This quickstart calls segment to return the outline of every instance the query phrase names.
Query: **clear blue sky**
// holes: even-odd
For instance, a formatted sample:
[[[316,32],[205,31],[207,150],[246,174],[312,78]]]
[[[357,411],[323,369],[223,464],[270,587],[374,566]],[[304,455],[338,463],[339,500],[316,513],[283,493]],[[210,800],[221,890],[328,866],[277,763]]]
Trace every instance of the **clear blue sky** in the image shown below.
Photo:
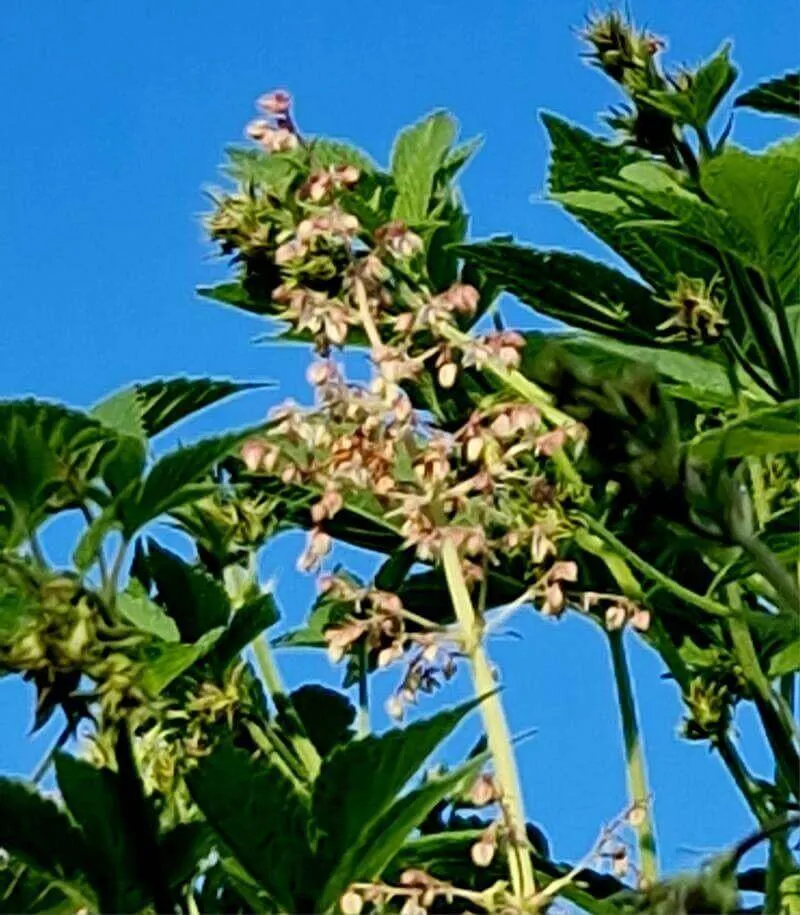
[[[84,406],[131,380],[185,374],[277,379],[279,391],[253,394],[217,409],[181,431],[184,436],[254,421],[277,399],[306,396],[300,354],[251,344],[264,327],[254,318],[195,299],[193,287],[224,275],[202,238],[198,217],[206,206],[200,189],[215,181],[223,146],[239,139],[257,94],[280,85],[293,91],[302,130],[349,138],[385,162],[395,130],[434,108],[447,107],[459,117],[465,136],[484,133],[487,144],[462,181],[477,236],[506,231],[530,242],[605,254],[555,208],[541,202],[546,150],[536,111],[548,108],[590,127],[598,125],[597,112],[616,99],[599,75],[580,63],[574,33],[589,4],[538,0],[407,0],[403,3],[252,0],[110,3],[99,0],[8,0],[0,24],[0,80],[4,89],[0,152],[0,398],[32,394]],[[557,856],[578,857],[593,843],[598,827],[624,806],[624,778],[608,662],[597,634],[575,619],[554,625],[529,615],[516,623],[525,640],[498,641],[491,650],[505,672],[505,696],[514,730],[538,729],[519,749],[529,815],[547,830]],[[660,679],[657,659],[638,646],[633,653],[651,772],[662,855],[668,868],[686,867],[750,829],[750,819],[707,749],[674,738],[680,712],[673,685]],[[669,39],[669,59],[692,64],[732,37],[743,87],[795,65],[799,10],[795,0],[640,0],[632,5],[638,18]],[[0,772],[28,773],[47,743],[20,739],[30,714],[29,696],[17,681],[0,682]],[[292,534],[266,552],[264,573],[276,577],[287,622],[297,624],[308,606],[312,588],[292,571],[299,538]],[[736,137],[745,145],[760,146],[786,125],[743,112],[737,116]],[[330,675],[323,660],[286,658],[289,679]],[[749,758],[758,770],[765,760],[751,739],[752,721],[738,721]],[[67,528],[49,538],[54,559],[66,558]],[[474,734],[464,731],[453,750],[465,750]],[[448,698],[466,689],[462,676]]]

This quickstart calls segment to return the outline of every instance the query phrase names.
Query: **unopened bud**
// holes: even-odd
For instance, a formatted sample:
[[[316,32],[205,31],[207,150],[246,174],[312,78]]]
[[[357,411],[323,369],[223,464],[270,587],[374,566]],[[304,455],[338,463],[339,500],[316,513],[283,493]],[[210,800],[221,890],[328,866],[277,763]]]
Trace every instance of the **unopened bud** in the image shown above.
[[[353,890],[349,890],[340,898],[340,908],[343,915],[358,915],[362,910],[364,901],[361,895],[357,892]]]

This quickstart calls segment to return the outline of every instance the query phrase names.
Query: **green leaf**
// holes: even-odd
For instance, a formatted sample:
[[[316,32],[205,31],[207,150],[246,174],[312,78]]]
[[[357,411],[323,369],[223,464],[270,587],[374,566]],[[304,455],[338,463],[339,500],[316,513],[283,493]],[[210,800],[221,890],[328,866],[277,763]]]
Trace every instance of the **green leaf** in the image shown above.
[[[47,915],[74,915],[77,909],[85,908],[90,911],[96,909],[96,901],[91,897],[82,897],[77,888],[62,884],[58,885],[34,871],[26,864],[18,861],[12,856],[0,870],[0,912],[4,915],[18,915],[23,912],[27,915],[34,913],[47,913]]]
[[[100,895],[100,911],[137,912],[142,904],[142,889],[139,883],[135,851],[132,846],[121,804],[119,782],[119,776],[107,769],[98,769],[86,762],[59,752],[55,760],[58,785],[70,814],[80,827],[92,852],[92,867],[93,881]]]
[[[100,475],[105,461],[120,441],[116,433],[88,415],[65,407],[33,400],[0,402],[0,546],[14,547],[28,537],[49,514],[78,504],[91,481]]]
[[[776,653],[771,659],[769,665],[768,674],[770,678],[775,678],[800,671],[800,640],[796,639],[791,643]]]
[[[798,185],[800,181],[800,160],[779,148],[763,154],[753,154],[737,148],[728,148],[721,154],[703,164],[700,175],[701,186],[712,202],[726,211],[738,231],[746,241],[740,253],[751,263],[774,276],[779,285],[784,286],[797,276],[800,242],[798,238]]]
[[[732,420],[722,426],[700,434],[689,443],[689,456],[693,459],[706,462],[719,459],[792,453],[800,452],[800,400],[792,400],[778,406],[762,409]]]
[[[194,642],[210,630],[228,626],[231,608],[224,586],[200,567],[188,563],[175,554],[151,540],[148,544],[147,565],[157,589],[158,600],[176,623],[183,642]]]
[[[792,72],[761,83],[739,96],[735,102],[735,107],[748,107],[763,113],[781,115],[789,117],[800,118],[800,72]]]
[[[627,204],[620,198],[617,205],[611,200],[604,201],[602,209],[597,209],[596,199],[587,209],[586,192],[609,194],[608,179],[616,179],[622,169],[635,162],[642,161],[643,154],[620,144],[612,144],[552,115],[544,114],[542,119],[550,137],[552,149],[549,183],[550,194],[563,202],[569,212],[602,241],[621,256],[652,286],[669,288],[674,284],[677,273],[709,279],[717,272],[718,264],[711,255],[684,239],[667,235],[659,229],[620,229],[618,208],[626,208]],[[566,199],[564,195],[580,192],[581,198]]]
[[[437,112],[399,134],[392,153],[391,170],[397,189],[397,195],[392,214],[394,218],[413,225],[423,222],[428,214],[436,174],[445,161],[445,157],[456,136],[456,124],[450,116],[442,112]]]
[[[209,657],[210,662],[223,670],[230,663],[259,635],[278,621],[280,615],[273,594],[266,593],[246,603],[234,613],[227,628],[220,637]]]
[[[214,849],[214,834],[206,822],[183,822],[164,833],[159,842],[160,856],[165,866],[171,886],[178,888],[191,881],[198,875],[201,863]]]
[[[363,173],[374,173],[377,169],[377,165],[366,153],[346,142],[319,137],[315,137],[309,145],[309,158],[314,169],[343,165],[354,165]]]
[[[141,673],[139,682],[143,689],[152,697],[156,697],[171,683],[209,653],[225,630],[221,626],[207,632],[193,644],[166,642],[148,648],[150,656]]]
[[[298,716],[308,737],[322,757],[329,755],[337,746],[348,742],[354,736],[351,727],[356,715],[354,707],[344,695],[319,684],[306,684],[290,694],[290,702]]]
[[[268,189],[277,196],[283,197],[299,173],[300,160],[295,154],[268,154],[260,150],[229,147],[226,151],[228,162],[225,169],[228,175],[244,185],[254,184],[263,189]]]
[[[137,439],[144,439],[146,435],[143,422],[142,409],[136,387],[122,390],[111,395],[93,407],[90,412],[97,419],[122,435],[130,436]]]
[[[54,803],[23,783],[0,776],[0,848],[29,865],[38,873],[54,880],[62,880],[82,885],[81,893],[86,891],[86,867],[91,858],[91,853],[79,829],[74,826],[65,812]]]
[[[317,854],[321,859],[333,864],[352,852],[390,807],[398,793],[418,771],[426,759],[478,702],[470,701],[402,729],[394,729],[380,736],[371,735],[338,748],[325,760],[314,787],[312,806],[315,821],[322,834]]]
[[[271,383],[263,382],[236,382],[226,379],[202,378],[174,378],[139,384],[135,387],[142,412],[142,422],[148,437],[153,437],[187,417],[238,393],[269,387]]]
[[[692,74],[691,85],[686,90],[651,91],[644,94],[648,103],[671,116],[680,124],[688,124],[699,130],[705,128],[723,98],[735,81],[737,72],[730,60],[730,45],[726,44],[715,56],[701,66]]]
[[[311,906],[302,904],[313,892],[317,868],[311,857],[309,843],[309,814],[307,806],[284,775],[267,760],[253,760],[245,751],[236,749],[230,744],[221,744],[186,776],[191,795],[208,821],[252,878],[271,896],[284,912],[311,911]]]
[[[141,583],[133,579],[125,590],[117,596],[116,606],[121,615],[129,622],[142,631],[150,633],[165,641],[172,642],[179,641],[180,637],[179,631],[175,622],[160,606],[150,599]]]
[[[239,432],[207,439],[179,449],[159,459],[147,475],[135,500],[129,500],[121,506],[123,530],[128,539],[145,524],[172,510],[192,500],[208,490],[209,484],[199,484],[213,466],[234,451],[236,447],[249,437],[261,431],[263,427],[259,426]]]
[[[574,326],[631,342],[651,342],[655,328],[663,318],[662,310],[648,288],[605,265],[580,256],[556,251],[539,251],[507,242],[491,241],[459,247],[459,253],[505,289],[539,312]]]
[[[325,887],[319,901],[319,910],[326,910],[333,905],[351,883],[357,881],[371,882],[377,880],[401,849],[407,837],[443,799],[457,791],[476,776],[489,757],[489,753],[483,753],[469,760],[456,769],[441,776],[432,777],[397,800],[362,833],[359,841],[344,851]]]
[[[261,316],[272,313],[274,308],[268,299],[254,299],[245,289],[242,281],[227,281],[213,286],[200,286],[195,290],[199,296]]]
[[[668,346],[643,346],[630,344],[597,334],[583,333],[546,333],[533,331],[524,333],[526,343],[522,361],[523,371],[538,381],[540,373],[535,366],[562,351],[597,369],[598,374],[609,376],[636,366],[648,366],[658,375],[659,381],[667,387],[674,396],[686,397],[694,402],[701,394],[709,405],[730,406],[734,400],[727,371],[723,365],[699,354],[681,351]]]

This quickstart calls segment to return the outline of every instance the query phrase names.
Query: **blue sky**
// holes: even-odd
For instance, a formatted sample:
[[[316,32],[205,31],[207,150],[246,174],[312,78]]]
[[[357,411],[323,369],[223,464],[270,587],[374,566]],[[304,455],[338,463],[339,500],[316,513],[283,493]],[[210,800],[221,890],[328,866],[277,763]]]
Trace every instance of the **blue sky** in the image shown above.
[[[279,388],[242,397],[180,430],[184,437],[252,422],[284,396],[306,397],[301,354],[252,344],[264,327],[256,319],[195,299],[193,287],[225,275],[202,238],[198,216],[207,207],[201,189],[219,180],[218,164],[225,144],[238,141],[259,93],[280,85],[293,91],[302,130],[348,138],[385,163],[396,130],[435,108],[449,108],[460,120],[464,136],[485,135],[485,146],[462,180],[476,237],[507,231],[528,242],[608,255],[557,209],[541,200],[547,149],[536,111],[547,108],[592,128],[615,94],[596,73],[580,63],[573,30],[588,8],[584,2],[529,0],[408,0],[404,3],[240,0],[118,3],[10,0],[0,22],[0,78],[5,87],[0,165],[0,398],[32,394],[84,406],[132,380],[184,374],[277,380]],[[625,788],[609,665],[601,639],[577,619],[554,624],[528,615],[514,622],[524,640],[498,640],[491,651],[504,672],[505,696],[513,730],[538,729],[519,749],[529,815],[548,832],[557,857],[578,857],[591,845],[599,827],[625,805]],[[662,856],[668,869],[688,866],[749,830],[751,821],[720,767],[703,746],[676,740],[679,704],[654,655],[635,645],[632,654],[649,757]],[[669,60],[693,64],[733,37],[743,87],[795,65],[799,17],[795,0],[676,0],[635,2],[636,17],[669,39]],[[0,682],[0,772],[30,772],[48,741],[21,739],[30,717],[29,694],[17,681]],[[292,534],[266,550],[264,574],[276,578],[287,624],[300,623],[313,589],[292,570],[300,539]],[[740,143],[756,147],[777,138],[785,124],[741,112],[734,132]],[[286,658],[287,678],[331,677],[320,658]],[[765,757],[753,739],[754,724],[745,716],[738,722],[749,761],[764,774]],[[69,526],[53,532],[48,542],[56,562],[67,557]],[[466,750],[475,735],[466,728],[452,750]],[[447,698],[465,693],[463,676]],[[392,680],[389,673],[378,687],[384,696]]]

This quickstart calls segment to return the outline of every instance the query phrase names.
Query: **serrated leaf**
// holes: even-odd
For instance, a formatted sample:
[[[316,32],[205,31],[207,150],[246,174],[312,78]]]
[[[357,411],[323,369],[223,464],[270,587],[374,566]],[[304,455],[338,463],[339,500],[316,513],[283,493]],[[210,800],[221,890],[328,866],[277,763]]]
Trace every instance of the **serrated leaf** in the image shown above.
[[[690,85],[685,89],[674,89],[667,91],[651,91],[643,94],[648,103],[671,116],[680,124],[688,124],[699,130],[705,128],[725,95],[736,80],[737,72],[730,60],[730,45],[726,44],[710,59],[699,67],[692,75]]]
[[[0,402],[0,545],[15,546],[33,532],[46,516],[78,502],[92,480],[98,477],[108,456],[117,446],[119,439],[115,432],[86,414],[57,405],[33,400]]]
[[[796,639],[791,643],[779,651],[770,659],[768,672],[769,678],[775,678],[800,671],[800,639]]]
[[[283,197],[300,171],[298,156],[294,154],[268,154],[260,150],[230,147],[226,150],[228,161],[225,170],[227,174],[242,184],[253,184],[273,192],[276,196]]]
[[[396,141],[391,160],[391,172],[398,190],[392,213],[394,218],[413,225],[423,222],[428,214],[435,178],[456,135],[456,124],[450,116],[442,112],[438,112],[401,132]]]
[[[745,242],[738,252],[751,263],[774,277],[781,288],[791,285],[795,292],[800,248],[798,237],[798,186],[800,182],[800,159],[775,150],[762,154],[754,154],[730,146],[720,155],[703,164],[700,174],[701,186],[710,199],[727,213]]]
[[[208,631],[193,644],[166,642],[148,648],[149,658],[142,669],[139,680],[140,685],[152,697],[156,697],[171,683],[209,653],[225,630],[221,626]]]
[[[748,107],[766,114],[773,114],[796,118],[800,118],[800,72],[792,72],[761,83],[739,96],[735,102],[735,107]]]
[[[138,911],[143,902],[137,867],[135,850],[132,848],[120,800],[119,776],[107,769],[98,769],[86,762],[60,752],[56,757],[55,763],[58,785],[70,814],[80,827],[92,851],[92,876],[100,896],[100,910],[124,913]]]
[[[106,398],[94,406],[90,411],[93,416],[108,426],[121,434],[140,439],[145,438],[145,431],[143,423],[142,408],[136,388],[128,388],[115,393]]]
[[[268,300],[256,300],[246,291],[241,281],[227,281],[211,286],[200,286],[195,290],[199,296],[261,316],[272,313],[273,309]]]
[[[547,363],[549,355],[553,360],[559,352],[567,353],[586,365],[597,369],[599,374],[616,375],[628,368],[645,365],[656,373],[660,382],[677,396],[685,396],[694,401],[702,394],[709,405],[733,405],[734,399],[728,373],[723,365],[699,354],[681,351],[668,346],[647,346],[630,344],[597,334],[585,333],[546,333],[533,331],[524,333],[525,347],[522,360],[522,370],[536,381],[540,380],[541,370],[537,370],[538,363]]]
[[[306,684],[290,693],[290,703],[299,718],[308,737],[323,759],[338,746],[346,743],[354,736],[351,727],[356,715],[355,708],[344,695],[319,684]]]
[[[259,635],[277,622],[280,616],[273,594],[267,593],[246,603],[234,613],[227,627],[220,637],[209,658],[211,663],[223,669],[230,663]]]
[[[735,418],[722,426],[697,435],[689,444],[689,456],[694,460],[709,461],[747,456],[751,457],[800,452],[800,400],[792,400],[778,406],[758,410],[742,417]]]
[[[82,886],[82,893],[87,890],[86,866],[91,859],[90,851],[79,829],[74,826],[64,811],[29,786],[9,778],[0,777],[0,848],[29,865],[38,873],[55,880],[64,880]]]
[[[141,631],[149,633],[165,641],[172,642],[179,641],[180,637],[178,628],[174,620],[160,606],[150,599],[140,582],[134,579],[129,584],[127,588],[117,596],[116,606],[121,615],[129,622]]]
[[[662,311],[649,289],[612,268],[584,257],[556,251],[539,251],[507,242],[491,241],[459,247],[458,252],[470,263],[474,264],[506,290],[537,311],[576,327],[608,335],[624,341],[647,343],[652,341],[655,328],[662,319]]]
[[[231,613],[230,602],[223,585],[199,566],[188,563],[175,554],[151,540],[148,544],[147,567],[156,586],[158,599],[175,622],[184,642],[194,642],[212,629],[227,627]]]
[[[357,843],[346,850],[338,862],[321,895],[319,908],[324,911],[337,900],[351,883],[357,881],[372,882],[378,879],[400,850],[407,837],[443,799],[457,790],[478,773],[489,757],[489,753],[482,753],[443,776],[433,777],[397,800],[377,818],[361,836]]]
[[[711,279],[718,270],[718,264],[712,256],[686,240],[668,235],[659,229],[620,230],[617,208],[607,200],[611,211],[603,212],[565,202],[568,211],[602,241],[621,256],[652,286],[671,288],[678,273]],[[556,199],[563,199],[564,194],[591,192],[605,194],[609,193],[608,179],[615,179],[623,168],[642,159],[644,155],[621,144],[613,144],[551,114],[543,114],[542,119],[551,140],[551,159],[549,175],[549,190]],[[581,202],[585,205],[588,199],[584,196]]]
[[[269,382],[236,382],[226,379],[202,378],[173,378],[138,384],[135,389],[141,406],[143,426],[148,437],[153,437],[187,417],[236,394],[251,390],[262,389],[270,386]]]
[[[250,429],[200,441],[172,452],[159,459],[145,478],[135,500],[130,500],[122,506],[123,531],[128,539],[145,524],[207,492],[210,484],[200,482],[211,468],[234,451],[236,447],[249,437],[260,432],[263,427],[258,426]]]
[[[470,701],[402,729],[394,729],[380,736],[371,735],[336,749],[324,762],[314,787],[312,805],[314,820],[322,834],[317,854],[324,862],[339,862],[358,845],[390,807],[398,793],[418,771],[426,759],[478,702]]]
[[[226,743],[219,746],[186,776],[191,795],[207,820],[252,878],[271,896],[284,912],[311,911],[312,907],[302,902],[313,896],[313,886],[317,872],[309,847],[309,814],[307,806],[281,771],[265,760],[254,760],[246,752]]]

